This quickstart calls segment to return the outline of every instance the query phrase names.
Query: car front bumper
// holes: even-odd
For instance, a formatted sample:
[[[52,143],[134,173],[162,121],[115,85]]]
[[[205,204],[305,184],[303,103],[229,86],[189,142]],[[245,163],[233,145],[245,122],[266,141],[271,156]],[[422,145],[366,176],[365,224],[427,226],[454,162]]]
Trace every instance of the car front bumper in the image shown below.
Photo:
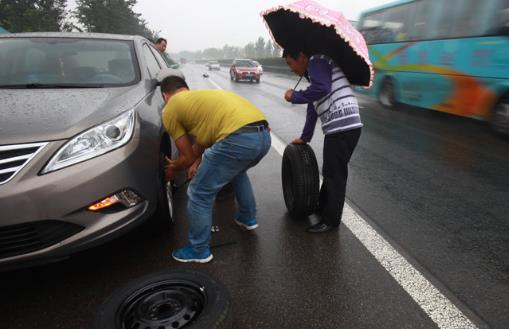
[[[120,148],[98,157],[43,175],[38,174],[51,157],[66,141],[51,142],[20,172],[9,182],[0,187],[0,271],[28,263],[44,262],[62,258],[78,251],[109,240],[149,216],[156,208],[158,196],[158,142],[141,142],[138,126],[133,137],[129,143]],[[119,205],[95,212],[87,209],[90,205],[123,190],[134,191],[141,199],[137,204],[129,208]]]

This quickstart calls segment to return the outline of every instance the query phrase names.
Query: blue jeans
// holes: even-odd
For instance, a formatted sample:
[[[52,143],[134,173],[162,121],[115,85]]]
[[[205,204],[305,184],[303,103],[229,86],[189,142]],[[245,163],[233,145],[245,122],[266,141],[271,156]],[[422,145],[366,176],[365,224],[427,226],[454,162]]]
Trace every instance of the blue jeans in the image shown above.
[[[216,195],[226,183],[232,182],[239,207],[236,218],[241,221],[256,219],[256,204],[250,181],[247,175],[246,171],[258,163],[267,153],[270,148],[271,140],[269,131],[266,129],[258,132],[233,133],[205,150],[202,161],[187,190],[188,199],[187,212],[189,226],[188,243],[196,252],[200,252],[208,248],[211,234],[213,207]]]

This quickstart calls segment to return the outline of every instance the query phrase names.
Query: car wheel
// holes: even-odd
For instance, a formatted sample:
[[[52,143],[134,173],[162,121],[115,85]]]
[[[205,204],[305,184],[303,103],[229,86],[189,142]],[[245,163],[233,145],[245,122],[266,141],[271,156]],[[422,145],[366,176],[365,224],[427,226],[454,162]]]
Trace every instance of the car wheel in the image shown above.
[[[490,124],[492,129],[497,133],[504,135],[509,135],[509,93],[500,100],[494,108],[490,120]]]
[[[293,217],[305,217],[315,212],[319,198],[319,176],[317,160],[311,147],[307,144],[289,144],[285,149],[283,154],[282,169],[282,180],[284,200],[289,213]]]
[[[395,94],[395,90],[393,82],[390,78],[386,78],[383,83],[380,89],[378,98],[380,103],[386,108],[389,109],[396,109],[397,102],[396,99]]]
[[[150,328],[150,329],[169,328],[202,329],[224,329],[232,327],[231,306],[229,294],[224,285],[203,273],[191,270],[172,270],[146,276],[131,282],[127,286],[116,291],[102,303],[95,317],[92,328],[97,329]]]
[[[169,146],[164,145],[165,143],[162,144],[159,156],[159,195],[158,206],[156,216],[161,219],[170,223],[174,223],[174,188],[172,182],[165,182],[165,157],[171,157],[171,150]]]

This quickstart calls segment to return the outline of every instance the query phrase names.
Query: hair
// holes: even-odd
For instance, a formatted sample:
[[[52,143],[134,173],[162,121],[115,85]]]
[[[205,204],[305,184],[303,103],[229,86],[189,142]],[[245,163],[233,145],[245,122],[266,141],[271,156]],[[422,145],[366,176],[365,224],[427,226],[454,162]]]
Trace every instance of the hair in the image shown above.
[[[169,76],[165,78],[164,78],[161,83],[161,92],[166,93],[171,93],[181,88],[183,88],[190,89],[185,81],[185,80],[180,77],[176,76]]]
[[[296,61],[300,53],[303,53],[305,56],[310,57],[310,55],[311,55],[309,51],[301,47],[302,48],[293,47],[294,48],[290,47],[284,49],[282,54],[282,58],[286,58],[289,57],[295,59]]]
[[[155,44],[159,44],[163,42],[166,42],[167,44],[167,40],[164,38],[158,38],[155,43]]]

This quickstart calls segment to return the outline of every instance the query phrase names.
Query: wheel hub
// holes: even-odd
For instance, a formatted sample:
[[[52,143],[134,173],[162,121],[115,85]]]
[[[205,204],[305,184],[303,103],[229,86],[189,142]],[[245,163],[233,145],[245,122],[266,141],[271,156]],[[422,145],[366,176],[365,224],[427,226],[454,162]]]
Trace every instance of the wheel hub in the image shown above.
[[[202,287],[189,282],[167,281],[156,283],[132,294],[132,295],[122,302],[117,313],[116,320],[118,328],[129,329],[168,329],[183,328],[197,317],[200,313],[205,305],[206,299],[205,293]]]

